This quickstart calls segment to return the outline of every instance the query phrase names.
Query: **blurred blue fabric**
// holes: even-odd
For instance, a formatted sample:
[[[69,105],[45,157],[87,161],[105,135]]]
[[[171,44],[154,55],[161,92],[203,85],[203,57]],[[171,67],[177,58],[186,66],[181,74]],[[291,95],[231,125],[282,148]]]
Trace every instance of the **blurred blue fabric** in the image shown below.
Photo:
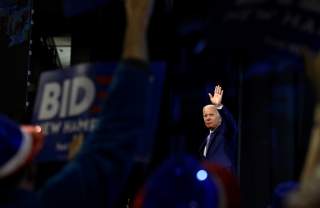
[[[285,207],[283,203],[289,192],[292,191],[298,187],[298,182],[294,181],[287,181],[285,182],[279,183],[274,190],[272,198],[272,208],[283,208]]]
[[[167,160],[155,171],[154,175],[150,177],[143,191],[143,208],[162,208],[164,207],[169,208],[196,207],[209,208],[219,207],[220,200],[219,187],[209,176],[200,164],[193,158],[187,155],[180,155],[176,157],[172,157]]]
[[[20,148],[20,146],[22,143],[23,137],[19,126],[13,121],[6,117],[2,115],[0,117],[0,168],[15,155]]]

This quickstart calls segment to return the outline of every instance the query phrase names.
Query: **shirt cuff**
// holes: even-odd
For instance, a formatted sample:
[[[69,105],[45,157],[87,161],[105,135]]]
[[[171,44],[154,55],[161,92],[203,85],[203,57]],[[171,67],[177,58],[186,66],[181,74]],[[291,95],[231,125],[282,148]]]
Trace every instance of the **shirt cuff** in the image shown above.
[[[221,110],[223,107],[222,103],[220,106],[216,107],[218,110]]]

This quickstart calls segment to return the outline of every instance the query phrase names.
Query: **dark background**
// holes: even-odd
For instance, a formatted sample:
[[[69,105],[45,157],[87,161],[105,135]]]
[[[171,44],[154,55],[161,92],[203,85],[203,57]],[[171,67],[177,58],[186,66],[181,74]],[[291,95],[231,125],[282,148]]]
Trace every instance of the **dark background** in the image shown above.
[[[181,0],[163,0],[157,1],[149,32],[150,59],[165,61],[167,65],[161,108],[159,125],[150,169],[155,167],[171,154],[182,150],[195,156],[199,155],[199,147],[206,133],[202,119],[202,106],[210,102],[207,93],[213,91],[215,85],[219,84],[225,89],[223,104],[229,108],[237,121],[239,129],[238,142],[239,167],[238,175],[241,186],[243,207],[267,207],[271,202],[273,190],[278,183],[289,180],[298,180],[307,148],[313,109],[313,97],[305,77],[302,58],[289,47],[293,45],[308,45],[317,50],[319,37],[303,27],[309,19],[314,20],[316,28],[319,19],[316,11],[310,11],[303,5],[303,1],[288,1],[284,4],[277,1],[251,1],[241,4],[237,1]],[[64,13],[64,0],[33,0],[32,5],[34,12],[32,17],[34,22],[28,38],[33,42],[26,41],[13,47],[6,47],[6,37],[1,37],[1,49],[3,65],[1,80],[1,111],[20,122],[30,122],[38,79],[41,73],[46,70],[56,69],[60,67],[55,48],[48,44],[54,36],[68,36],[72,37],[71,61],[72,65],[84,62],[107,61],[117,61],[120,56],[125,22],[123,2],[115,0],[89,10],[85,9],[76,15],[67,17]],[[54,172],[61,164],[48,164],[44,168],[49,173]],[[262,18],[265,13],[275,15],[268,19]],[[300,15],[300,19],[293,21],[295,15]],[[79,8],[85,1],[77,1]],[[258,15],[252,11],[265,11]],[[27,68],[32,74],[28,76]],[[33,53],[29,57],[29,49]]]

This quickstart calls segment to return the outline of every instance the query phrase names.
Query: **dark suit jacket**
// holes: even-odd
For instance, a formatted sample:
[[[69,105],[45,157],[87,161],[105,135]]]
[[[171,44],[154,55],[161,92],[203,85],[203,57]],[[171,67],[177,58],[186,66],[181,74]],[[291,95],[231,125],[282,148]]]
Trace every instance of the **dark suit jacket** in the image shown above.
[[[233,117],[224,105],[222,109],[218,110],[221,116],[222,120],[221,124],[214,132],[210,139],[210,141],[206,156],[205,158],[203,155],[204,148],[206,144],[206,138],[200,147],[202,159],[210,161],[221,165],[229,169],[232,173],[236,174],[237,166],[236,167],[237,161],[237,129],[236,124]]]

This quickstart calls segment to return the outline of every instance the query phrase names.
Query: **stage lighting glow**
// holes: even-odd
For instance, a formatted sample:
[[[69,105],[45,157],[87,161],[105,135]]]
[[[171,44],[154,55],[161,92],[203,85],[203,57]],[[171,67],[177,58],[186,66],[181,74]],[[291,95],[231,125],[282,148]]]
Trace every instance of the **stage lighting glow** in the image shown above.
[[[196,176],[199,181],[203,181],[207,179],[208,175],[206,171],[204,170],[199,170],[196,175]]]

